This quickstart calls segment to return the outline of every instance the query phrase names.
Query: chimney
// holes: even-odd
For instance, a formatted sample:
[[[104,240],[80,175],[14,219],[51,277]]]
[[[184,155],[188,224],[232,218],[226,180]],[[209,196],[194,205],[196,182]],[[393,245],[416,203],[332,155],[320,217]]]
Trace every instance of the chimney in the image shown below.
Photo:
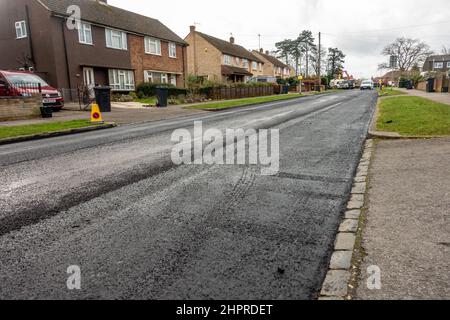
[[[196,31],[196,26],[190,26],[190,32],[193,33]]]
[[[235,39],[232,35],[230,38],[230,43],[234,44],[235,43]]]
[[[268,55],[270,54],[269,50],[266,50],[265,54],[266,52],[266,55]]]
[[[262,53],[264,52],[263,48],[260,48],[259,52],[260,50],[260,53]]]

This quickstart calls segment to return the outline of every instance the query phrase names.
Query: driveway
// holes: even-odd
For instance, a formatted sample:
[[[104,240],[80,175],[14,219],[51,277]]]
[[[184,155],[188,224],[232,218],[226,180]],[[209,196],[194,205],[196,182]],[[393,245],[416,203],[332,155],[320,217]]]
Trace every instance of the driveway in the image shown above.
[[[410,95],[416,96],[428,99],[437,102],[450,105],[450,93],[436,93],[438,92],[432,93],[426,92],[418,90],[414,90],[398,89]]]
[[[142,104],[130,103],[112,103],[112,112],[102,114],[104,122],[114,122],[121,125],[126,124],[138,123],[164,120],[196,114],[205,113],[205,111],[186,109],[182,106],[170,106],[166,108],[146,108],[142,107]],[[53,118],[47,119],[40,118],[25,120],[0,122],[0,126],[13,126],[35,124],[76,120],[90,119],[90,112],[84,111],[80,111],[78,103],[67,103],[63,111],[53,113]]]

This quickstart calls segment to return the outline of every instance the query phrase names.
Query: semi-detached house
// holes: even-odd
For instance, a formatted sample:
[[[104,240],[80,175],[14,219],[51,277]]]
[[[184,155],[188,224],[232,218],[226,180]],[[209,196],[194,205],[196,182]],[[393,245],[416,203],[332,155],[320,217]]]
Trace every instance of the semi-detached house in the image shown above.
[[[186,36],[185,41],[189,44],[188,51],[188,70],[189,74],[211,81],[220,82],[245,82],[252,77],[263,76],[263,67],[264,62],[242,46],[236,44],[233,36],[227,41],[196,31],[195,26],[190,26],[190,33]]]
[[[150,82],[169,83],[179,86],[184,86],[187,69],[187,43],[158,20],[134,13],[109,5],[106,0],[19,0],[11,1],[1,0],[0,5],[0,51],[2,55],[0,62],[0,69],[16,70],[31,67],[53,86],[59,88],[67,99],[76,98],[76,91],[79,86],[110,85],[113,91],[126,92],[135,90],[136,85],[145,81]],[[80,8],[81,23],[77,23],[75,28],[71,27],[70,18],[76,8]]]

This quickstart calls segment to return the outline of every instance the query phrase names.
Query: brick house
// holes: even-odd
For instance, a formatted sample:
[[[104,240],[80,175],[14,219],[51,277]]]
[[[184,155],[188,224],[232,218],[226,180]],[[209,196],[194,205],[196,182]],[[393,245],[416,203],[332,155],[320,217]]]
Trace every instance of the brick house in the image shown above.
[[[439,72],[448,73],[450,70],[450,55],[434,55],[429,57],[428,57],[425,62],[423,68],[423,72]]]
[[[219,82],[246,82],[252,77],[262,76],[264,62],[240,45],[235,44],[235,40],[232,36],[228,42],[197,31],[195,27],[191,25],[190,32],[184,40],[190,45],[187,50],[188,62],[188,74],[197,76],[207,80]]]
[[[264,52],[261,48],[259,51],[255,50],[252,51],[253,54],[264,62],[263,67],[263,76],[276,77],[280,79],[285,79],[290,77],[290,67],[285,64],[275,57],[270,55],[269,51]]]
[[[133,91],[137,84],[146,80],[175,83],[179,86],[184,86],[187,58],[186,51],[187,43],[168,28],[157,20],[108,5],[107,0],[17,0],[13,1],[0,1],[0,51],[2,55],[0,62],[0,69],[14,70],[31,67],[51,85],[61,90],[66,99],[76,99],[76,89],[81,85],[110,85],[113,91],[124,92]],[[74,7],[80,9],[81,19],[80,24],[71,23],[70,16]]]

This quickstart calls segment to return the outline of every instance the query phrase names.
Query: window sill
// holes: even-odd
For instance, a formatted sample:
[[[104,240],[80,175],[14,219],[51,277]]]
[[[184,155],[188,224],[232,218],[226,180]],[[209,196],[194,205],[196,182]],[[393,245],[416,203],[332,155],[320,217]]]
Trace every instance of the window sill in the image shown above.
[[[124,51],[128,51],[128,49],[117,48],[111,47],[106,46],[107,49],[117,50]]]
[[[93,43],[89,43],[79,42],[79,44],[83,45],[94,46],[94,44]]]
[[[16,37],[16,40],[24,39],[28,38],[28,36],[25,36],[21,37]]]
[[[146,55],[149,55],[162,57],[162,54],[157,54],[145,52]]]

